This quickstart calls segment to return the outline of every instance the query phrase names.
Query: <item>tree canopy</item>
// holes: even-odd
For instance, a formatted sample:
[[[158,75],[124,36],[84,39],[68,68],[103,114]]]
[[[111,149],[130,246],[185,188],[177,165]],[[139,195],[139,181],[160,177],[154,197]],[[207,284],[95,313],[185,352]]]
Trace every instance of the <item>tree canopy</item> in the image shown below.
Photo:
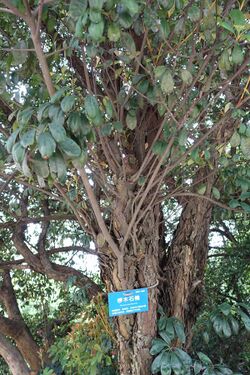
[[[1,270],[2,278],[0,298],[4,313],[0,315],[0,353],[10,366],[13,374],[37,372],[48,359],[47,353],[39,354],[39,347],[23,318],[13,286],[14,270],[18,270],[20,289],[28,275],[40,274],[47,280],[66,283],[70,280],[91,299],[101,293],[153,286],[149,290],[149,311],[143,314],[125,315],[114,319],[114,336],[116,341],[120,375],[146,375],[159,372],[170,374],[190,367],[184,350],[191,350],[192,329],[204,299],[203,284],[209,249],[209,233],[213,227],[225,232],[229,221],[250,214],[250,201],[249,46],[249,23],[246,1],[126,0],[72,0],[68,2],[45,0],[0,0],[0,71],[0,128]],[[159,313],[165,325],[174,324],[178,336],[172,336],[169,351],[160,353],[152,366],[151,343],[156,336]],[[101,283],[66,261],[72,252],[95,254],[99,259]],[[168,365],[179,355],[186,365]],[[248,309],[245,305],[240,316],[248,322]],[[240,255],[241,242],[233,243]],[[223,264],[218,263],[218,276],[223,270]],[[11,351],[10,359],[5,355]]]

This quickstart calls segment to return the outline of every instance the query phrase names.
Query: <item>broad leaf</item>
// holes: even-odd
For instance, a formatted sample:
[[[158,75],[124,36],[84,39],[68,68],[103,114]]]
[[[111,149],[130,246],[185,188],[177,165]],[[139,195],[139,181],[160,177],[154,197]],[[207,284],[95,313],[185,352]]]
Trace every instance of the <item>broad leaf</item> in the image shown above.
[[[55,121],[49,124],[49,128],[52,135],[56,142],[60,142],[64,140],[65,139],[67,135],[66,136],[66,131],[64,127],[62,125],[58,124],[57,125],[56,119]]]
[[[93,119],[98,115],[99,111],[99,106],[97,100],[94,96],[88,95],[85,99],[85,109],[87,116],[91,119]]]
[[[172,370],[171,365],[171,354],[167,352],[165,352],[162,357],[161,364],[161,369],[160,367],[161,373],[161,375],[171,375]]]
[[[76,142],[69,138],[66,138],[65,140],[59,143],[59,146],[63,154],[64,154],[70,158],[76,158],[80,156],[81,154],[81,149]]]
[[[47,159],[54,153],[56,148],[56,144],[54,140],[49,132],[44,132],[38,136],[38,141],[37,139],[38,144],[38,148],[43,158],[43,159]]]
[[[15,162],[21,164],[24,158],[25,154],[25,148],[18,142],[19,143],[15,143],[12,149],[12,153],[13,159]]]
[[[197,354],[201,362],[207,365],[212,365],[212,362],[208,356],[201,352],[198,352]]]
[[[156,374],[159,370],[160,371],[161,366],[161,362],[163,354],[164,353],[160,353],[154,360],[151,366],[151,368],[152,374]]]
[[[75,96],[71,95],[67,96],[65,96],[62,101],[61,103],[61,107],[64,113],[65,112],[69,112],[72,108],[74,106],[75,100]]]
[[[33,144],[35,140],[35,129],[31,129],[26,132],[21,134],[20,137],[20,141],[21,145],[25,148]]]
[[[155,355],[159,353],[169,345],[163,340],[158,338],[157,338],[152,341],[152,346],[150,350],[150,354],[153,355]]]
[[[168,94],[172,93],[174,89],[174,81],[171,73],[168,69],[162,76],[160,81],[160,85],[163,92],[163,93]]]

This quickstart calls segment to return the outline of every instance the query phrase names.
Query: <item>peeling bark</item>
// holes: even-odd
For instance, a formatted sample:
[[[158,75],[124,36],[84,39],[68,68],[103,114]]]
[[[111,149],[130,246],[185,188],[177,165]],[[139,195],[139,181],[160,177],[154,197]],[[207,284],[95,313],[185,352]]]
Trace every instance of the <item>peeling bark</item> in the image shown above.
[[[116,331],[118,340],[119,368],[121,375],[147,375],[151,374],[150,368],[152,360],[152,357],[149,352],[152,339],[156,336],[157,330],[157,318],[158,296],[157,282],[159,277],[158,270],[158,266],[160,254],[160,240],[159,236],[160,220],[159,208],[148,213],[142,221],[140,231],[137,235],[136,245],[129,241],[124,252],[124,261],[125,289],[131,289],[154,286],[155,287],[149,289],[149,311],[144,313],[121,316],[116,318]],[[101,262],[101,269],[102,277],[107,287],[108,291],[122,290],[116,262],[111,256],[107,263],[107,255],[103,256],[103,252],[107,253],[108,249],[102,249],[99,250],[102,261]],[[123,231],[124,220],[127,220],[125,210],[122,215],[118,215],[118,207],[122,207],[121,201],[116,207],[116,213],[114,219],[115,230],[118,236],[118,230]]]
[[[212,204],[202,199],[193,198],[188,202],[184,208],[176,231],[166,257],[164,270],[165,280],[162,286],[162,291],[161,302],[169,316],[175,316],[184,322],[186,333],[188,337],[187,347],[190,345],[192,335],[191,332],[192,327],[196,320],[203,298],[203,282],[208,250],[208,237],[212,211]]]

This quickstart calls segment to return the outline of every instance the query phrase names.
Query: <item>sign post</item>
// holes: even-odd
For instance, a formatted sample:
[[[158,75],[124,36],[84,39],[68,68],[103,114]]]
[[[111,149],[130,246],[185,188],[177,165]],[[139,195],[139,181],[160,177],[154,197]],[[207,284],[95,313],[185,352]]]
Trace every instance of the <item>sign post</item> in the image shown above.
[[[144,312],[148,311],[148,290],[149,289],[145,288],[123,291],[109,293],[108,295],[109,315],[110,317],[136,313],[140,312]]]

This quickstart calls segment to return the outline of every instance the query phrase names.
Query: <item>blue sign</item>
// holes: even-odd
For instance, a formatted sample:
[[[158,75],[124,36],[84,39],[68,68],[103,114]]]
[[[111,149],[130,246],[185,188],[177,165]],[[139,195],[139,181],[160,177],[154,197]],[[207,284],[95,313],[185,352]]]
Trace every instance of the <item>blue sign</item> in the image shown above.
[[[140,288],[142,289],[137,289],[117,292],[113,292],[108,294],[109,314],[110,317],[122,315],[148,311],[148,288]]]

